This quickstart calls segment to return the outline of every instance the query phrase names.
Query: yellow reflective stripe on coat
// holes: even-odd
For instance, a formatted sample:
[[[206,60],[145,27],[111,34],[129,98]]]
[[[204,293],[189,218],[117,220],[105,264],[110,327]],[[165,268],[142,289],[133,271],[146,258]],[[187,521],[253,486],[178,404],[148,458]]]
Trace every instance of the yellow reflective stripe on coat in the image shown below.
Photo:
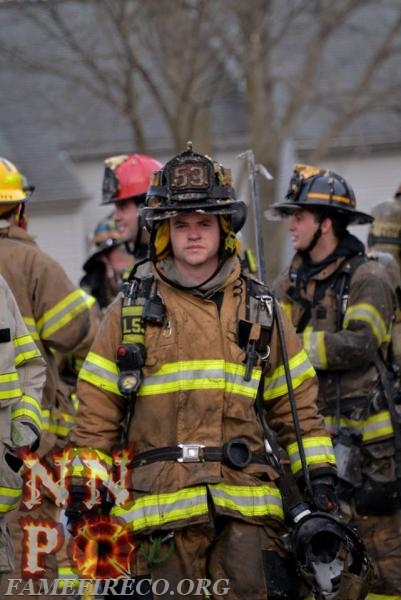
[[[71,393],[70,398],[73,407],[74,413],[75,416],[78,411],[79,405],[79,399],[75,391]]]
[[[215,360],[209,359],[173,362],[164,364],[157,372],[145,377],[138,392],[138,397],[143,397],[192,390],[219,390],[252,398],[256,396],[260,375],[259,369],[253,369],[251,379],[248,383],[244,381],[246,365],[227,362],[222,359]],[[104,358],[90,351],[79,374],[79,378],[101,389],[120,395],[117,385],[118,377],[118,370],[115,362]],[[294,389],[301,385],[303,381],[314,376],[315,372],[305,353],[302,349],[298,354],[290,359],[290,368],[292,373]],[[287,394],[287,388],[283,365],[270,376],[266,377],[265,400],[269,400]]]
[[[88,309],[93,305],[95,299],[81,289],[77,289],[65,297],[65,298],[43,314],[37,322],[37,326],[41,339],[46,339],[55,332],[61,329],[70,322],[79,314]]]
[[[120,517],[132,527],[136,532],[148,528],[157,528],[163,525],[206,515],[208,514],[208,499],[206,486],[194,486],[194,487],[182,489],[175,492],[155,494],[150,494],[137,499],[129,507],[116,506],[112,508],[111,513],[113,516]]]
[[[368,303],[360,303],[348,307],[345,313],[343,327],[347,329],[351,321],[362,321],[367,323],[370,327],[379,345],[381,345],[385,339],[387,330],[385,322],[378,310],[372,305]]]
[[[87,356],[82,368],[79,373],[79,378],[99,388],[117,395],[121,396],[117,385],[118,379],[118,369],[116,363],[90,351]]]
[[[378,594],[370,593],[366,596],[366,600],[401,600],[401,596],[400,595],[396,595]]]
[[[311,362],[316,369],[327,369],[327,358],[325,342],[325,336],[324,331],[313,331],[313,328],[309,326],[305,328],[305,329],[301,336],[304,348]]]
[[[4,486],[0,486],[0,515],[4,514],[16,508],[22,495],[22,480],[21,485],[17,488],[8,487]]]
[[[289,362],[289,366],[291,373],[293,389],[297,388],[306,380],[315,377],[315,371],[309,360],[307,355],[304,349],[301,349],[297,354],[290,358]],[[273,373],[265,378],[264,400],[267,401],[280,397],[288,393],[286,378],[285,374],[284,365],[280,365],[275,369]]]
[[[305,456],[307,465],[327,463],[334,466],[337,465],[331,440],[329,436],[309,437],[305,435],[302,439]],[[291,463],[291,471],[295,474],[301,472],[302,466],[297,441],[287,445],[286,449]]]
[[[33,317],[30,317],[24,316],[23,319],[28,330],[30,334],[34,341],[39,341],[40,339],[39,333],[37,328],[36,323]]]
[[[12,419],[15,419],[28,420],[33,422],[40,431],[42,428],[42,410],[40,405],[38,401],[34,398],[24,394],[22,398],[15,407],[14,406],[11,415]]]
[[[283,520],[284,516],[281,493],[275,485],[267,484],[259,486],[246,486],[230,485],[221,483],[207,486],[211,495],[215,506],[231,511],[235,511],[246,517],[250,518],[265,517],[269,516]]]
[[[8,373],[0,374],[0,401],[8,401],[18,399],[20,399],[22,395],[22,391],[20,387],[19,374],[15,371]]]
[[[63,455],[68,465],[66,476],[70,477],[91,478],[95,477],[99,478],[103,481],[107,480],[113,463],[112,458],[109,454],[97,449],[85,447],[74,447],[66,449]],[[90,461],[90,468],[88,468],[83,460]]]
[[[73,362],[73,369],[74,373],[78,374],[84,363],[84,359],[82,358],[80,358],[74,357]]]
[[[223,359],[208,359],[206,360],[192,360],[166,363],[155,373],[145,378],[138,392],[138,396],[148,396],[172,393],[179,391],[202,390],[219,390],[250,397],[255,397],[260,376],[260,372],[254,368],[250,381],[245,383],[244,378],[246,368],[245,365],[227,362]]]
[[[274,485],[268,484],[257,486],[238,486],[223,484],[210,484],[206,486],[197,486],[183,489],[170,493],[150,494],[137,499],[128,507],[117,506],[113,507],[111,514],[124,520],[136,531],[168,525],[179,521],[208,515],[208,489],[217,511],[221,510],[238,513],[238,517],[256,518],[273,517],[282,520],[284,516],[280,492]]]
[[[293,307],[292,303],[284,300],[280,300],[279,303],[283,311],[291,322],[292,322],[292,307]]]
[[[29,334],[25,334],[25,335],[14,338],[13,342],[14,346],[15,354],[15,364],[18,368],[22,364],[34,358],[42,356],[41,355],[35,343],[33,337]]]
[[[348,418],[341,416],[340,421],[340,427],[346,427],[355,429],[357,432],[362,434],[362,440],[365,442],[370,442],[385,438],[391,437],[394,433],[390,412],[387,410],[383,410],[363,420],[357,420]],[[337,431],[337,419],[333,416],[325,416],[324,418],[326,426],[331,435],[335,435]]]
[[[56,435],[61,438],[66,438],[75,423],[75,416],[65,412],[52,411],[52,409],[42,409],[41,413],[42,417],[42,428],[44,431],[48,431]]]

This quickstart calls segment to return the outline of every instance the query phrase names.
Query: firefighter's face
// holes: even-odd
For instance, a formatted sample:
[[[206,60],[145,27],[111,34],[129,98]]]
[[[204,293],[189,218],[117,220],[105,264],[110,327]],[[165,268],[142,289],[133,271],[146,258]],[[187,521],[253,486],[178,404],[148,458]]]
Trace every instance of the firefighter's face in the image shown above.
[[[294,249],[298,251],[306,250],[308,248],[319,225],[314,214],[306,210],[296,210],[291,216],[290,215],[288,228],[291,234],[291,240]]]
[[[212,275],[217,268],[218,264],[218,255],[220,243],[220,227],[217,215],[191,212],[178,215],[170,220],[170,238],[174,263],[178,271],[183,275],[196,282],[202,282]]]
[[[115,203],[115,207],[113,215],[117,228],[121,235],[123,241],[128,241],[135,242],[138,232],[138,205],[134,202],[130,200],[123,200]]]

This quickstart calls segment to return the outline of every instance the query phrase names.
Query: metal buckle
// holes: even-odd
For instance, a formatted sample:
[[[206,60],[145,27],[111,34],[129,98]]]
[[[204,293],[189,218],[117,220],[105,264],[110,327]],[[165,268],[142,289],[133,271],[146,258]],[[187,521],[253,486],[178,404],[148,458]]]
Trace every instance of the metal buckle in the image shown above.
[[[270,318],[272,316],[273,312],[273,298],[269,295],[260,295],[262,296],[257,296],[257,297],[262,305],[266,310]]]
[[[176,460],[179,462],[201,462],[200,450],[206,446],[199,444],[178,444],[178,447],[182,449],[182,456]]]

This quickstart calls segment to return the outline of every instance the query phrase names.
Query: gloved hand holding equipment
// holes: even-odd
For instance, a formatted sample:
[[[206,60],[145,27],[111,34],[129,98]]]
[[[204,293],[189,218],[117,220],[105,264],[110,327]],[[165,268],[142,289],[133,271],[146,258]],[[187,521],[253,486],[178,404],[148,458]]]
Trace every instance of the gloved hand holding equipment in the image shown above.
[[[287,512],[292,522],[289,526],[292,531],[292,546],[299,573],[308,587],[312,590],[315,600],[365,600],[373,577],[373,569],[364,545],[357,532],[344,524],[334,513],[338,512],[338,504],[335,488],[337,477],[333,470],[323,472],[309,471],[307,466],[293,394],[292,380],[288,367],[288,358],[286,354],[282,325],[278,316],[277,322],[284,358],[284,366],[290,401],[293,408],[293,419],[296,431],[302,470],[303,483],[301,487],[307,502],[291,506]],[[319,512],[314,512],[314,507]]]
[[[336,493],[336,478],[332,475],[325,475],[318,477],[313,477],[311,474],[311,485],[313,497],[313,502],[317,510],[334,514],[338,513],[338,509],[339,505]]]

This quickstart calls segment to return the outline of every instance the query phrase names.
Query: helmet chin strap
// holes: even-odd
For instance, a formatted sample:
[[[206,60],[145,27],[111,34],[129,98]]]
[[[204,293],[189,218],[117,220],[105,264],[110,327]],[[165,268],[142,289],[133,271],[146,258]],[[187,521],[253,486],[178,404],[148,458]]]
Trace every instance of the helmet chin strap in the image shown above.
[[[321,222],[320,221],[317,229],[316,229],[308,246],[303,252],[308,253],[310,253],[315,247],[322,234],[321,226]]]

